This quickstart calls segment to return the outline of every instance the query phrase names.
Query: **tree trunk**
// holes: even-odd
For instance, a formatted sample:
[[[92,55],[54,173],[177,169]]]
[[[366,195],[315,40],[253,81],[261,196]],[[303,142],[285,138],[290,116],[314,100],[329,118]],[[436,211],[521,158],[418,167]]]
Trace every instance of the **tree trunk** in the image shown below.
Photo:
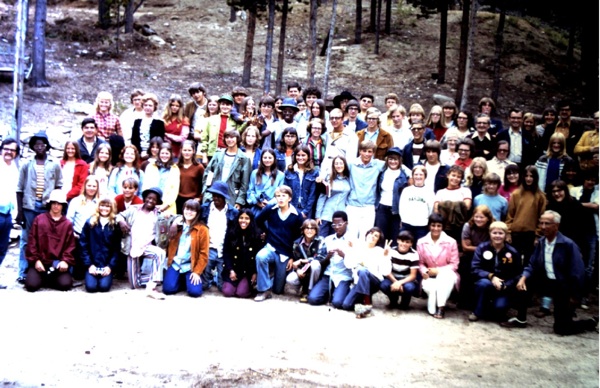
[[[33,87],[48,87],[50,85],[46,79],[45,68],[45,31],[47,7],[47,0],[36,0],[34,25],[33,60],[33,67],[31,83]]]
[[[576,30],[575,21],[571,21],[571,25],[569,27],[569,36],[567,49],[566,54],[566,58],[567,64],[572,64],[574,60],[574,50],[575,40]]]
[[[501,59],[503,47],[503,36],[506,17],[506,9],[505,2],[501,2],[501,5],[498,25],[497,30],[495,36],[495,45],[494,62],[493,75],[492,98],[497,103],[499,95],[501,76]]]
[[[244,55],[244,65],[242,79],[242,86],[246,87],[250,87],[251,73],[252,67],[253,47],[256,28],[256,19],[257,11],[256,4],[254,1],[251,6],[248,10],[248,22],[246,39]]]
[[[359,44],[361,43],[362,21],[362,0],[356,0],[356,11],[355,32],[355,44]]]
[[[368,31],[371,32],[375,31],[376,21],[377,5],[377,1],[379,0],[371,0],[370,9],[370,20],[369,27]]]
[[[110,7],[109,0],[98,0],[98,21],[99,25],[102,29],[107,30],[110,26],[111,21],[110,14]],[[132,1],[134,0],[129,0]]]
[[[377,0],[376,5],[376,13],[375,34],[375,52],[373,52],[377,55],[379,54],[380,38],[380,28],[381,16],[382,0]]]
[[[477,27],[477,14],[479,5],[478,0],[473,0],[472,8],[471,13],[471,23],[469,31],[468,52],[466,64],[465,81],[463,87],[462,99],[459,102],[461,107],[466,106],[469,97],[470,83],[475,53],[474,48],[475,47],[474,43]]]
[[[466,66],[468,49],[469,35],[470,12],[472,0],[465,0],[463,3],[461,26],[459,55],[458,70],[456,88],[456,94],[455,101],[460,102],[462,99],[463,88],[465,80]],[[464,107],[460,105],[460,109],[464,109]]]
[[[437,84],[445,84],[446,60],[447,29],[448,2],[448,0],[439,0],[440,24],[440,35],[439,52],[438,73],[438,77]]]
[[[392,34],[391,33],[391,28],[392,8],[392,0],[386,0],[386,13],[385,32],[388,35]]]
[[[335,28],[337,7],[337,0],[333,0],[332,9],[332,13],[329,33],[328,36],[328,43],[326,60],[324,72],[324,80],[323,95],[326,99],[328,92],[328,83],[329,73],[331,54],[333,42]]]
[[[280,96],[283,85],[283,74],[285,51],[285,45],[286,29],[288,13],[289,5],[289,0],[283,0],[283,5],[280,30],[278,60],[276,80],[276,88],[275,93]],[[317,48],[313,47],[313,52]]]
[[[233,23],[234,22],[236,21],[236,11],[235,7],[231,6],[230,7],[230,13],[229,22]]]
[[[308,60],[308,72],[307,77],[309,85],[315,85],[316,61],[317,39],[317,7],[318,5],[317,0],[310,0],[309,32],[309,46],[310,50]]]
[[[134,29],[134,0],[129,0],[126,2],[125,9],[125,28],[124,32],[127,33],[133,33]]]
[[[266,41],[265,60],[264,88],[264,93],[266,94],[270,92],[271,63],[272,59],[273,38],[273,34],[275,17],[275,0],[269,0],[268,7],[268,11],[269,15],[267,33]]]
[[[598,110],[599,102],[598,77],[599,55],[599,40],[597,22],[596,16],[597,12],[597,5],[592,2],[585,2],[583,5],[583,12],[584,18],[582,22],[582,31],[579,37],[581,48],[581,58],[580,63],[582,75],[583,87],[582,91],[583,101],[583,109],[588,112],[594,112]]]

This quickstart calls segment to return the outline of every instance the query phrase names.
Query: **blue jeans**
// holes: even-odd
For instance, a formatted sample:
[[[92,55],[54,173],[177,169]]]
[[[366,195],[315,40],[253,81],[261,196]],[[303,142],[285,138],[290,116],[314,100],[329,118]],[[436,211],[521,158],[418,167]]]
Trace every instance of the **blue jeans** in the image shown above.
[[[414,248],[416,248],[417,241],[421,238],[425,236],[426,236],[429,231],[429,229],[427,225],[423,226],[414,226],[407,223],[402,223],[401,231],[410,231],[414,238],[413,247]]]
[[[384,278],[380,285],[380,290],[389,298],[391,303],[393,304],[397,303],[399,297],[402,296],[400,307],[403,308],[408,308],[412,297],[416,294],[418,287],[417,281],[413,281],[407,282],[403,284],[403,292],[395,292],[391,290],[392,281],[387,278]]]
[[[201,276],[202,284],[202,288],[207,291],[213,284],[216,285],[220,292],[222,288],[222,272],[224,264],[223,257],[219,257],[216,249],[210,247],[209,254],[208,263],[204,271]]]
[[[352,310],[360,297],[367,295],[371,296],[378,291],[380,287],[381,281],[372,274],[366,268],[362,268],[358,270],[358,279],[353,287],[348,294],[344,300],[342,307],[345,310]]]
[[[0,213],[0,266],[3,261],[6,255],[8,248],[10,237],[10,232],[12,228],[12,218],[10,214],[4,214]]]
[[[36,216],[45,212],[47,210],[40,200],[35,202],[35,207],[33,210],[29,209],[23,209],[23,213],[26,223],[25,227],[22,231],[20,242],[19,270],[18,277],[25,279],[28,268],[28,264],[25,253],[26,251],[28,236],[30,229]]]
[[[517,292],[515,285],[500,291],[496,290],[491,281],[485,277],[475,282],[475,305],[474,314],[478,317],[483,317],[490,314],[493,319],[501,320],[505,319],[508,310],[511,306],[517,310],[518,314],[518,319],[522,320],[526,320],[526,314],[528,298],[525,295],[527,294]],[[491,308],[491,311],[487,311]]]
[[[91,293],[98,292],[108,292],[112,286],[113,276],[112,272],[108,276],[93,275],[86,271],[85,276],[85,285],[86,291]]]
[[[396,240],[400,230],[400,218],[399,214],[393,214],[392,210],[392,206],[383,205],[379,204],[376,209],[375,220],[374,226],[379,227],[383,232],[386,239]]]
[[[198,297],[202,295],[203,291],[203,284],[201,283],[194,285],[191,282],[191,272],[181,273],[175,270],[171,265],[167,270],[164,276],[163,281],[163,294],[170,295],[175,294],[184,288],[186,289],[188,296],[193,297]]]
[[[270,289],[276,294],[283,294],[286,280],[287,272],[286,268],[288,259],[287,261],[282,263],[280,259],[280,255],[269,246],[265,246],[258,253],[256,257],[257,275],[257,290],[260,292],[264,292]],[[274,279],[271,281],[269,270],[271,266],[275,266]]]
[[[324,275],[313,287],[308,296],[308,303],[312,305],[321,305],[327,303],[331,297],[331,302],[334,307],[338,309],[342,309],[343,302],[350,290],[350,285],[353,283],[349,280],[340,282],[337,287],[330,281],[330,276]]]

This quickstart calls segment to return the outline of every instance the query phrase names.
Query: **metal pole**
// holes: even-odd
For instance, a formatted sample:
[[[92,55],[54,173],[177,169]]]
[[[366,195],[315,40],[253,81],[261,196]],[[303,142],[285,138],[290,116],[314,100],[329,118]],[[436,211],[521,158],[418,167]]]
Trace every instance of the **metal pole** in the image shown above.
[[[24,66],[25,44],[27,27],[28,13],[28,0],[19,0],[17,6],[16,34],[15,43],[15,63],[13,77],[13,107],[12,136],[20,143],[20,137],[22,122],[23,85],[24,79]]]

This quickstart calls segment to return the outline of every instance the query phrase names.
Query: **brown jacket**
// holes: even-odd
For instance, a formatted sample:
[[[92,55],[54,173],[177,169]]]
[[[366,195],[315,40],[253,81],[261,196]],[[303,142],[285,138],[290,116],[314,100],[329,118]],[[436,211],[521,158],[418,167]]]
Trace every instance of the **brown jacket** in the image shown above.
[[[201,275],[208,263],[209,245],[209,234],[207,225],[202,224],[196,224],[191,231],[191,264],[192,272]],[[179,230],[176,236],[170,240],[167,251],[168,263],[169,267],[172,263],[177,252],[182,231],[183,230]]]
[[[385,160],[385,155],[388,149],[394,146],[392,135],[388,132],[380,128],[379,130],[379,134],[376,141],[376,148],[374,154],[374,158],[381,160]],[[365,133],[367,130],[366,128],[355,133],[357,134],[359,141],[359,145],[365,138]]]

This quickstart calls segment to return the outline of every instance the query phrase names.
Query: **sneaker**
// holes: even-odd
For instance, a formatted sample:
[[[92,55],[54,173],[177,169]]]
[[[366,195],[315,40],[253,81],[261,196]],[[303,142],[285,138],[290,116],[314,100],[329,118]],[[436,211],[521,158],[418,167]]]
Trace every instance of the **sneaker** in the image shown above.
[[[356,304],[354,308],[356,316],[357,319],[361,319],[366,317],[369,316],[372,310],[372,305],[370,305]]]
[[[480,319],[479,318],[475,313],[470,313],[468,317],[468,320],[471,322],[476,322]]]
[[[267,290],[267,291],[259,293],[254,299],[254,301],[259,302],[261,302],[272,297],[271,291],[269,290]]]
[[[307,294],[302,294],[299,300],[302,303],[307,303],[308,299],[307,301]]]
[[[515,317],[508,319],[508,321],[500,322],[500,326],[506,328],[525,328],[527,325],[527,321],[521,321]]]
[[[540,310],[535,312],[534,315],[537,318],[543,318],[551,314],[550,310],[546,308],[540,308]]]
[[[588,298],[584,298],[586,297],[582,298],[580,307],[582,308],[580,309],[588,310],[589,308],[589,302]]]
[[[23,277],[19,277],[16,279],[17,283],[18,283],[22,285],[26,284],[25,283],[25,278]]]

